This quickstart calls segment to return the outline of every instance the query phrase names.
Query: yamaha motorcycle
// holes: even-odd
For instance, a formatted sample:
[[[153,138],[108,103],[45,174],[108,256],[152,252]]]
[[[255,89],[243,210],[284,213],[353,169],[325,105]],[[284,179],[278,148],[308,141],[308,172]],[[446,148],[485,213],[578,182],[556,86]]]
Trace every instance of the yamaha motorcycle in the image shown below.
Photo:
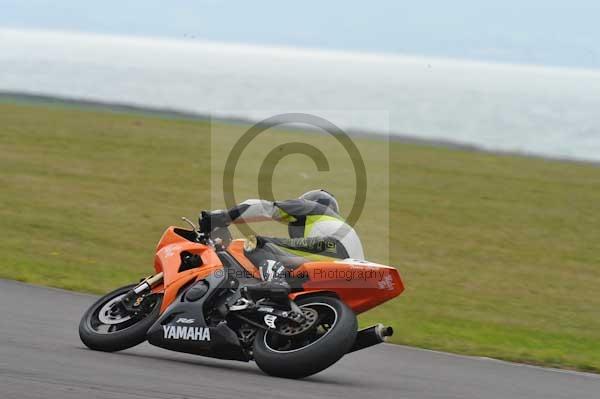
[[[249,362],[253,359],[260,369],[269,375],[288,378],[302,378],[319,372],[331,366],[346,354],[378,344],[394,333],[392,329],[381,324],[358,330],[356,315],[375,307],[401,294],[405,287],[396,268],[360,260],[331,258],[314,261],[301,256],[286,255],[280,258],[249,240],[233,240],[226,227],[211,232],[198,230],[188,219],[183,218],[193,228],[168,227],[158,244],[154,261],[155,274],[144,279],[139,283],[116,289],[97,300],[84,314],[79,325],[79,335],[85,345],[94,350],[113,352],[133,347],[147,340],[150,344],[170,350],[216,358]],[[279,260],[290,269],[287,290],[272,290],[267,293],[254,292],[251,288],[261,281],[260,267],[267,259]]]

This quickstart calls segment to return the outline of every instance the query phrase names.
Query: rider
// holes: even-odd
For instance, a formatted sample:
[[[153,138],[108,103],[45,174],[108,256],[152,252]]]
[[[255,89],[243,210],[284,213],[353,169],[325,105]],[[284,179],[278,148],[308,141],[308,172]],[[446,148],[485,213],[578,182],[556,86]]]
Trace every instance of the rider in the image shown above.
[[[227,226],[231,223],[246,223],[269,220],[273,220],[287,223],[290,238],[256,237],[256,245],[251,245],[246,252],[253,261],[259,254],[263,258],[260,267],[263,280],[271,280],[287,268],[302,263],[297,259],[320,260],[333,258],[365,260],[362,245],[356,231],[340,217],[338,202],[332,194],[322,189],[305,192],[297,199],[273,202],[264,200],[251,199],[243,202],[227,210],[218,210],[203,214],[201,221],[201,231],[208,231]],[[269,257],[275,261],[269,262]]]

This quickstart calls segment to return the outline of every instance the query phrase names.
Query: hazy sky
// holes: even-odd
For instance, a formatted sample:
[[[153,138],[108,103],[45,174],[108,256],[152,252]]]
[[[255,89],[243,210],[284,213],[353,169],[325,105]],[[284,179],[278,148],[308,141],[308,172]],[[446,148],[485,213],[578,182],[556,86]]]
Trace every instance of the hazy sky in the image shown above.
[[[107,0],[95,2],[76,0],[0,0],[0,27],[15,27],[66,30],[151,36],[186,37],[220,41],[350,50],[415,54],[497,61],[594,68],[600,68],[600,0],[501,0],[337,1],[319,1],[307,0],[300,2],[273,1],[161,0]]]

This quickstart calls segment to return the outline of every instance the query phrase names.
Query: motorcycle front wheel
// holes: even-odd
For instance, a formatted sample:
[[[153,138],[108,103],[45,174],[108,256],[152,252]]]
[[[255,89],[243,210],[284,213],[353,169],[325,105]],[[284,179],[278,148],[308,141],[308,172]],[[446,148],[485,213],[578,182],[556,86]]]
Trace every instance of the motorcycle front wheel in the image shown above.
[[[162,301],[162,295],[150,294],[144,298],[139,311],[132,313],[128,312],[118,301],[137,285],[128,285],[111,292],[98,299],[84,314],[79,325],[79,334],[82,341],[87,347],[94,350],[110,352],[118,351],[133,347],[145,341],[147,331],[159,317],[160,306]]]
[[[295,301],[309,319],[314,318],[314,323],[309,331],[290,336],[278,334],[268,330],[262,330],[258,332],[254,343],[253,353],[254,359],[259,368],[269,375],[286,378],[302,378],[319,372],[327,368],[336,362],[348,352],[355,342],[357,330],[357,320],[353,311],[338,298],[326,296],[313,296]],[[284,327],[282,331],[293,331]]]

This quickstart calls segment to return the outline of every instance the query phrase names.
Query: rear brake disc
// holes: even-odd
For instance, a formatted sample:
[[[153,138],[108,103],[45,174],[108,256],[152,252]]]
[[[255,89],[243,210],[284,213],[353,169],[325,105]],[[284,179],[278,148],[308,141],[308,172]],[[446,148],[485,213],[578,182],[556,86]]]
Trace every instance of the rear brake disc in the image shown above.
[[[298,335],[303,333],[311,329],[315,324],[318,319],[318,313],[316,310],[309,308],[302,308],[302,311],[305,318],[304,322],[300,323],[287,322],[281,325],[277,330],[281,335],[290,336]]]

